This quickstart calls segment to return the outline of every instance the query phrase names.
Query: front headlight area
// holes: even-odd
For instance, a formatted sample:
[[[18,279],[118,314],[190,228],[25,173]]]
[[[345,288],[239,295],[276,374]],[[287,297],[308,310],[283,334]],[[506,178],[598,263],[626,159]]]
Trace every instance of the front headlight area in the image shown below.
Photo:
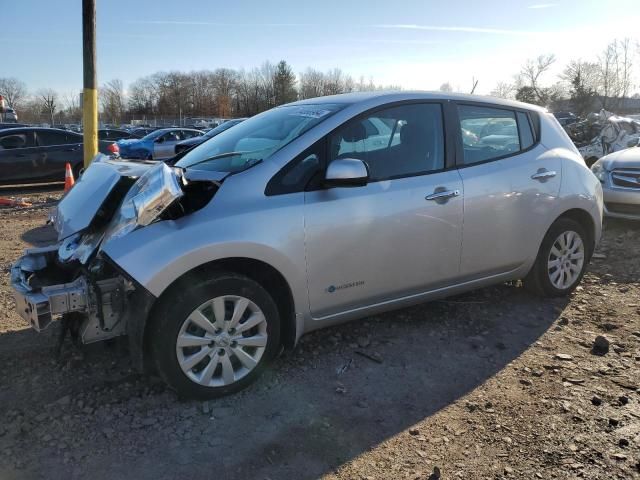
[[[131,188],[125,197],[119,209],[106,229],[102,243],[124,236],[137,228],[148,225],[159,218],[161,214],[184,195],[179,178],[170,167],[163,162],[159,163],[143,174]]]
[[[606,180],[606,177],[608,173],[606,169],[604,167],[601,161],[599,160],[592,165],[591,170],[592,172],[600,182],[604,184]]]

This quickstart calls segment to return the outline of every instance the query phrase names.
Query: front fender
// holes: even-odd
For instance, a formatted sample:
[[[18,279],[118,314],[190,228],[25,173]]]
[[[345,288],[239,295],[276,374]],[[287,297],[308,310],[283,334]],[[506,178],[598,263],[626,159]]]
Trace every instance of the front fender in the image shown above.
[[[102,251],[125,272],[155,296],[159,297],[174,281],[195,268],[214,261],[231,258],[244,258],[258,260],[271,266],[280,272],[289,285],[293,294],[296,312],[307,311],[303,222],[302,212],[291,209],[279,209],[235,215],[221,218],[211,218],[207,208],[182,218],[158,222],[137,230],[123,237],[114,239],[102,246]]]

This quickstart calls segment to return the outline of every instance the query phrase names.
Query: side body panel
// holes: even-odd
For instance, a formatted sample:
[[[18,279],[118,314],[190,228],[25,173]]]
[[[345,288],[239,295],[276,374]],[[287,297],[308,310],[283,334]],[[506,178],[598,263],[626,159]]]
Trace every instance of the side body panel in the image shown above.
[[[464,281],[509,271],[516,269],[537,253],[542,238],[553,221],[560,202],[559,198],[562,170],[562,162],[559,157],[547,151],[544,146],[538,145],[532,150],[503,159],[459,169],[465,189],[464,207],[465,213],[461,267],[461,280]],[[536,180],[531,177],[540,171],[556,172],[555,176],[546,180]]]
[[[314,318],[327,316],[343,311],[414,294],[449,284],[458,276],[462,225],[462,197],[458,196],[441,203],[424,200],[437,189],[462,191],[462,183],[457,170],[443,172],[371,183],[365,187],[328,189],[306,193],[305,226],[310,309]]]

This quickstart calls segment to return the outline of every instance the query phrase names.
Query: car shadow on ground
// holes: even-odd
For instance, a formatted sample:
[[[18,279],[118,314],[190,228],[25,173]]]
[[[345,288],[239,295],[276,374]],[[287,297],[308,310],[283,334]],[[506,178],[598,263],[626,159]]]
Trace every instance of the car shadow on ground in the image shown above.
[[[39,345],[30,356],[22,349],[11,356],[16,363],[15,374],[0,373],[0,416],[12,409],[40,412],[60,408],[68,415],[84,415],[81,429],[73,434],[73,444],[89,449],[76,465],[63,464],[52,448],[42,443],[40,464],[31,467],[30,474],[55,473],[65,476],[78,467],[95,478],[214,478],[270,478],[316,479],[427,418],[488,381],[531,346],[555,323],[568,299],[537,299],[515,285],[503,285],[370,318],[317,332],[304,337],[295,351],[279,358],[261,380],[242,393],[206,403],[178,400],[173,393],[156,388],[159,383],[148,375],[131,383],[130,371],[121,366],[127,357],[120,352],[96,348],[85,349],[82,361],[56,365]],[[35,341],[36,333],[26,330],[0,335],[0,360],[8,355],[10,345],[28,345],[29,341],[52,346],[54,335]],[[37,434],[28,432],[15,438],[14,448],[39,445]],[[57,420],[46,426],[55,439],[64,434],[64,425],[56,426]],[[76,398],[92,408],[88,414],[73,406]],[[70,405],[57,406],[55,399],[69,395],[73,398]],[[32,370],[38,369],[38,384],[27,381]],[[112,379],[122,375],[128,386],[120,388]],[[424,432],[425,437],[441,437],[448,432]],[[0,438],[2,448],[9,437]],[[115,433],[104,436],[105,428]]]
[[[51,225],[47,224],[25,231],[21,236],[22,240],[32,246],[39,247],[49,245],[57,241],[57,234]]]

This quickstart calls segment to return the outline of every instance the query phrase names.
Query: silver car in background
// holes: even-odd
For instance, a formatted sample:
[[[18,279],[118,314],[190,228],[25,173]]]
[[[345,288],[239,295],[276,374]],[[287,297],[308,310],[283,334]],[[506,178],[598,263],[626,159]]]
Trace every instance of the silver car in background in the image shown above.
[[[640,148],[636,147],[615,152],[603,157],[592,166],[592,171],[602,184],[604,200],[604,214],[609,217],[633,220],[640,220]]]
[[[602,188],[554,117],[539,107],[497,99],[423,92],[379,92],[340,95],[306,100],[278,107],[249,119],[189,151],[173,166],[97,158],[57,207],[58,244],[30,250],[13,265],[11,275],[19,313],[38,331],[59,320],[76,329],[85,344],[127,334],[136,365],[156,369],[168,384],[185,396],[205,398],[236,392],[251,383],[282,348],[292,348],[303,333],[350,320],[510,280],[523,279],[529,289],[546,296],[567,295],[578,285],[602,232]]]

